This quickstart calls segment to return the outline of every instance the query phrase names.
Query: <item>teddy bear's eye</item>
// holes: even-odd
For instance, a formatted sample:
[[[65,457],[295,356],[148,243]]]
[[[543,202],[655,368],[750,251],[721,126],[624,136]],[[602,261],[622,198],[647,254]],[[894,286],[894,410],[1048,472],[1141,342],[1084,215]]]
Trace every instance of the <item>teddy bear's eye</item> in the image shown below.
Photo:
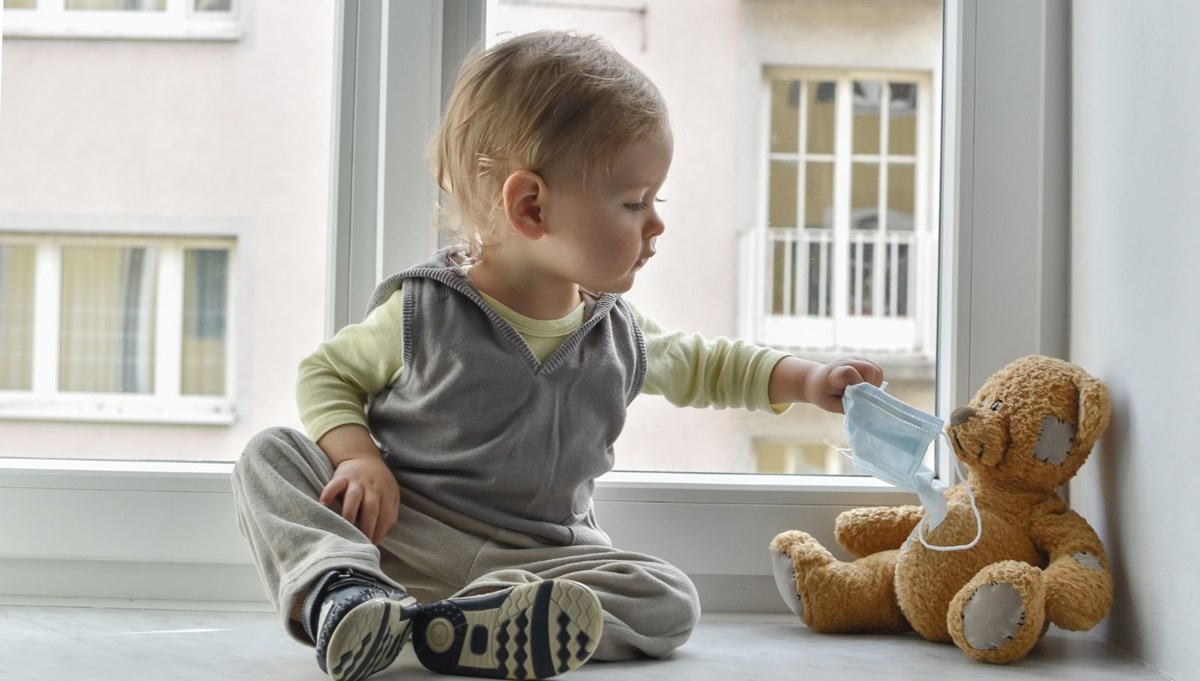
[[[1003,403],[1001,400],[996,400],[991,406],[991,410],[993,411],[997,411]]]

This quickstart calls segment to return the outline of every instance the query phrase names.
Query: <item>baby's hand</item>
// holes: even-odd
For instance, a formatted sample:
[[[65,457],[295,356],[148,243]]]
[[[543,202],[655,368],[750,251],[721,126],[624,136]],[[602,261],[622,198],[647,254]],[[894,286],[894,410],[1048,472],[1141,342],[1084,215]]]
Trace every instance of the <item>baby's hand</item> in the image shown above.
[[[844,413],[842,398],[846,388],[851,385],[866,382],[878,387],[883,383],[883,371],[876,363],[860,358],[846,358],[832,361],[817,368],[809,373],[805,387],[807,401],[833,413]]]
[[[336,466],[333,477],[323,490],[319,502],[330,507],[340,496],[342,517],[357,526],[374,544],[378,544],[397,521],[400,494],[398,485],[391,471],[378,455],[346,459]]]

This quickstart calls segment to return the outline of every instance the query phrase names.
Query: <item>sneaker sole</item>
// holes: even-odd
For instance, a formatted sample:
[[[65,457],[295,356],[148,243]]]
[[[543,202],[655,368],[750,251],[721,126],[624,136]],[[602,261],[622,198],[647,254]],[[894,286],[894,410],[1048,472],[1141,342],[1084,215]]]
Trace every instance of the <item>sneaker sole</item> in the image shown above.
[[[405,616],[405,612],[411,612],[417,605],[416,599],[409,597],[400,602],[383,597],[372,599],[354,607],[343,617],[330,637],[326,650],[325,661],[326,673],[335,681],[359,681],[389,666],[394,660],[410,636],[413,620]]]
[[[446,600],[425,607],[415,619],[413,642],[418,659],[429,670],[443,674],[512,679],[545,679],[577,668],[590,658],[602,635],[603,615],[598,598],[589,588],[575,582],[560,580],[547,580],[481,596]]]

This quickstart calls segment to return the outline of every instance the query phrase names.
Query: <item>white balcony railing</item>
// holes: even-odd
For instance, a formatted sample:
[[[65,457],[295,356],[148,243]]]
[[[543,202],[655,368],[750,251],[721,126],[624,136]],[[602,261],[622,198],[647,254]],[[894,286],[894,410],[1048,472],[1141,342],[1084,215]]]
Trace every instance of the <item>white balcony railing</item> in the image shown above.
[[[746,330],[759,342],[781,347],[834,352],[856,351],[918,355],[932,354],[924,339],[929,336],[933,286],[923,281],[919,267],[932,268],[930,238],[916,231],[851,230],[842,234],[830,229],[766,229],[742,232],[739,244],[744,295],[742,321]]]

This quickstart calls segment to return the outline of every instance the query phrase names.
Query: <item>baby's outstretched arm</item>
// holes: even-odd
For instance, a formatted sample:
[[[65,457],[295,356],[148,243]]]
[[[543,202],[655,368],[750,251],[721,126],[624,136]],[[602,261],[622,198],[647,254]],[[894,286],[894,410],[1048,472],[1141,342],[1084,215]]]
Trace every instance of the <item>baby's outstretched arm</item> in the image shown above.
[[[333,463],[335,470],[331,481],[325,486],[319,499],[323,505],[332,506],[340,497],[342,517],[354,524],[376,545],[397,522],[400,494],[398,485],[391,471],[383,461],[378,448],[365,427],[357,424],[346,424],[329,430],[317,443]]]
[[[842,396],[848,386],[863,382],[878,386],[883,382],[883,371],[876,363],[858,358],[837,359],[826,364],[790,357],[786,357],[777,363],[771,375],[768,389],[770,401],[774,404],[797,402],[809,402],[829,412],[843,413]]]

